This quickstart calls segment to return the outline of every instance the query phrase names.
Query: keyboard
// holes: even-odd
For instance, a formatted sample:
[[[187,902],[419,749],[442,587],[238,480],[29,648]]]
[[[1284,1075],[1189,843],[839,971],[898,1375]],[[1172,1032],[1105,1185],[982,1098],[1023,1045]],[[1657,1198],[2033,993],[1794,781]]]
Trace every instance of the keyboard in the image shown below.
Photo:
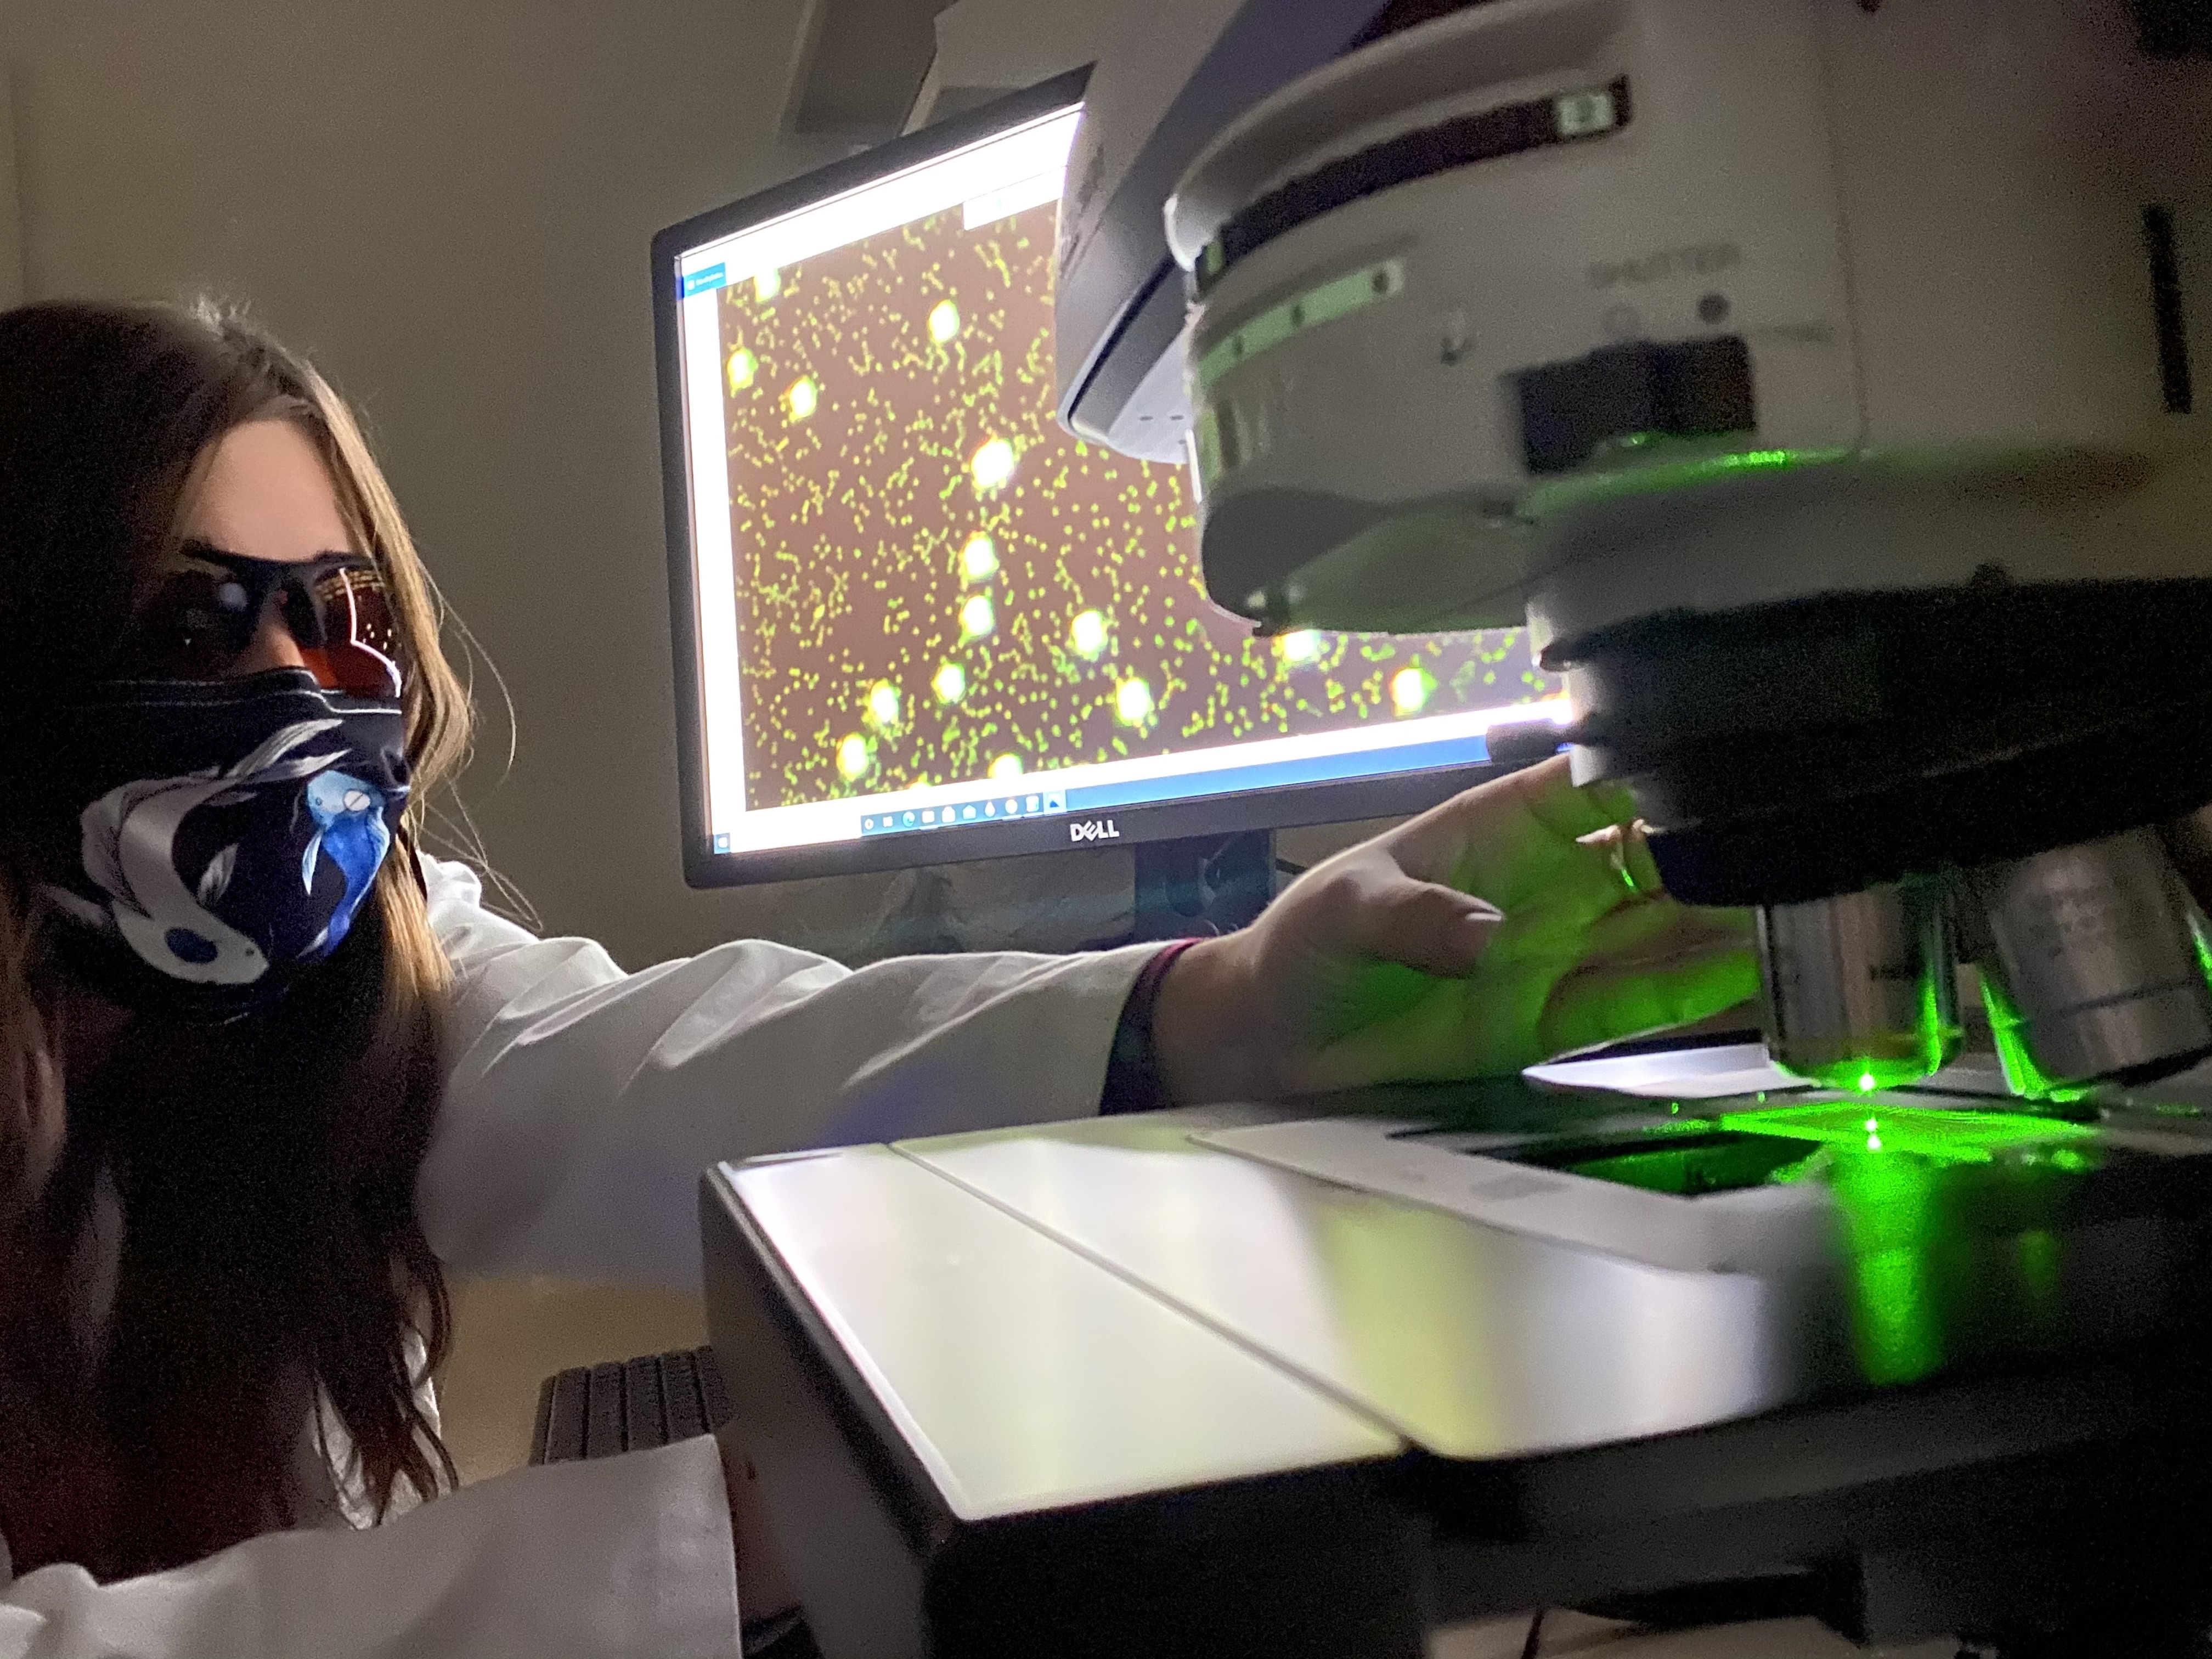
[[[546,1378],[541,1386],[529,1462],[533,1465],[602,1457],[653,1449],[713,1431],[729,1422],[732,1408],[711,1347],[701,1347],[564,1370]],[[744,1623],[741,1650],[746,1659],[820,1659],[804,1617],[795,1611]]]
[[[720,1428],[732,1413],[711,1347],[701,1347],[564,1370],[547,1378],[541,1386],[530,1458],[532,1465],[614,1455],[628,1451],[653,1449]]]

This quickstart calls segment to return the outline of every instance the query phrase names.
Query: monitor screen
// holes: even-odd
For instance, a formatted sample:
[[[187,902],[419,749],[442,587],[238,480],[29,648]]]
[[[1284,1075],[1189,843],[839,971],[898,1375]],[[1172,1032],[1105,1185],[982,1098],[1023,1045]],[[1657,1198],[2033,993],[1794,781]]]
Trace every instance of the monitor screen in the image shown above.
[[[1187,466],[1134,460],[1072,436],[1055,420],[1053,288],[1057,213],[1080,86],[1072,79],[1028,93],[663,233],[654,245],[690,876],[702,885],[1371,816],[1441,800],[1486,760],[1486,729],[1556,695],[1520,631],[1407,636],[1295,632],[1264,638],[1205,598],[1197,562],[1193,477]]]

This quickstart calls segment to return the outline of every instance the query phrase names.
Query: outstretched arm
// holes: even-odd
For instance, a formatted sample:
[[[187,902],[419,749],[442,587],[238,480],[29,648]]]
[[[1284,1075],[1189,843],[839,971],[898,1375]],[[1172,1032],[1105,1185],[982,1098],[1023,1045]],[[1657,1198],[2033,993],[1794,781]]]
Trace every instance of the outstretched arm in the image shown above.
[[[695,1287],[698,1279],[696,1184],[700,1170],[718,1160],[1079,1116],[1096,1112],[1117,1018],[1152,947],[1060,957],[1010,953],[900,959],[853,971],[822,957],[763,941],[739,941],[629,975],[589,940],[538,938],[482,908],[476,878],[464,866],[430,863],[431,921],[455,965],[458,986],[449,1013],[447,1097],[417,1187],[425,1229],[440,1256],[460,1270],[488,1273],[549,1273]]]

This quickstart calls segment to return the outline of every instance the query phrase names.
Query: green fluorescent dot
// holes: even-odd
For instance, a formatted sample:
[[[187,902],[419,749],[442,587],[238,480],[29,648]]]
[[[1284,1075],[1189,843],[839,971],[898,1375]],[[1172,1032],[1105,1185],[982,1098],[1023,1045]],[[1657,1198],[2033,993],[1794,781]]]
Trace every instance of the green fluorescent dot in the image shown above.
[[[1863,1092],[1873,1092],[1878,1086],[1877,1080],[1871,1073],[1862,1073],[1857,1080],[1857,1087]]]
[[[726,368],[730,392],[733,395],[753,386],[757,370],[757,360],[749,349],[740,347],[731,352]]]
[[[969,538],[962,550],[961,561],[963,575],[970,581],[986,581],[997,574],[1000,565],[994,543],[989,536],[979,532]]]
[[[1395,711],[1401,717],[1420,713],[1434,692],[1437,683],[1425,667],[1415,665],[1401,670],[1390,679],[1390,691]]]
[[[929,313],[927,321],[928,331],[933,341],[940,345],[948,343],[960,333],[961,319],[958,308],[950,299],[939,301]]]
[[[984,491],[996,490],[1010,480],[1015,470],[1016,456],[1012,445],[1004,438],[994,438],[981,445],[971,458],[969,466],[976,487]]]
[[[994,631],[995,624],[994,607],[989,595],[978,593],[971,596],[963,602],[959,613],[963,640],[971,640],[988,635]]]
[[[939,668],[931,683],[933,690],[939,701],[947,704],[957,703],[964,696],[967,687],[967,677],[964,670],[958,663],[946,662]]]
[[[1115,700],[1116,718],[1121,724],[1133,726],[1141,726],[1152,715],[1155,707],[1153,695],[1148,684],[1143,678],[1133,677],[1121,682],[1115,689]]]
[[[872,760],[870,746],[865,738],[855,732],[842,739],[836,751],[836,764],[841,775],[848,782],[856,781],[871,769]]]
[[[805,377],[793,383],[788,389],[786,395],[787,404],[792,419],[803,421],[810,417],[818,407],[819,395],[816,382],[810,377]]]
[[[1091,610],[1079,614],[1071,623],[1070,637],[1072,647],[1079,655],[1094,660],[1105,651],[1108,642],[1109,632],[1106,618],[1102,611]]]

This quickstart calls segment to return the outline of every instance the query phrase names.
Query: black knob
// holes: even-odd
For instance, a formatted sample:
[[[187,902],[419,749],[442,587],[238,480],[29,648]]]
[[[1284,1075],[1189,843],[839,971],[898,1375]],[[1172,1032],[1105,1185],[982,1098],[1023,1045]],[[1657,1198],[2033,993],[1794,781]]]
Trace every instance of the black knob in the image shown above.
[[[1710,436],[1754,431],[1756,420],[1749,352],[1741,337],[1725,336],[1672,344],[1634,342],[1601,349],[1583,357],[1518,371],[1512,376],[1518,395],[1527,465],[1533,474],[1554,473],[1578,466],[1607,441],[1653,434]]]

